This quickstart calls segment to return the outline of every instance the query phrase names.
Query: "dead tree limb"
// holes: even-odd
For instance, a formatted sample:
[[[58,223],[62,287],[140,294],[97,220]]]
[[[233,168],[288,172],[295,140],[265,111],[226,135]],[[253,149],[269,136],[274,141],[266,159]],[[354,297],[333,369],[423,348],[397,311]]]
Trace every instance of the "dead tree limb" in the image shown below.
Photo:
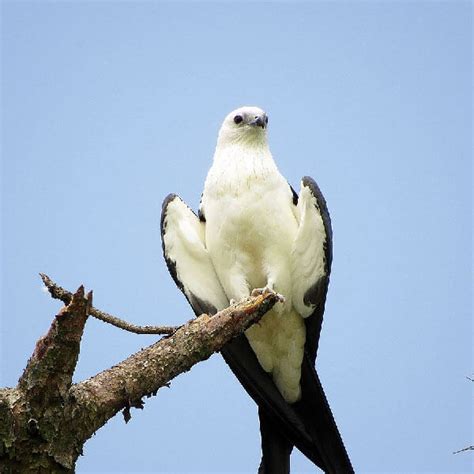
[[[205,360],[259,319],[278,301],[278,294],[267,294],[251,297],[217,313],[213,316],[204,315],[192,320],[175,330],[173,334],[138,352],[113,367],[77,384],[72,384],[72,377],[78,358],[81,339],[88,313],[92,313],[92,293],[85,295],[82,285],[74,294],[67,292],[63,294],[67,304],[54,319],[47,334],[39,340],[16,387],[0,389],[0,473],[34,473],[74,472],[75,463],[82,450],[84,443],[113,416],[123,409],[127,421],[131,407],[143,408],[143,397],[154,395],[160,387],[167,386],[174,377],[191,369],[196,363]]]
[[[131,323],[105,312],[91,306],[90,305],[89,314],[102,321],[127,331],[137,334],[147,334],[168,335],[174,333],[178,327],[172,326],[139,326]],[[39,273],[46,287],[53,298],[61,300],[65,304],[69,304],[72,298],[72,294],[55,283],[44,273]]]
[[[457,454],[469,451],[474,451],[474,445],[471,445],[453,452],[453,454]],[[469,376],[466,376],[466,380],[467,379],[472,382],[474,382],[474,378]]]
[[[474,450],[474,445],[473,445],[466,447],[457,451],[453,452],[453,454],[458,454],[462,452],[470,451]]]

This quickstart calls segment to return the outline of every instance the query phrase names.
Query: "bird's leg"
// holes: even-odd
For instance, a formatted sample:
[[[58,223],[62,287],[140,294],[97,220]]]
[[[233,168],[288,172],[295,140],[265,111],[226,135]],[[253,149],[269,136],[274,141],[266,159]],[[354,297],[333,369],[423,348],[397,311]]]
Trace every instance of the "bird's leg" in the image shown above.
[[[249,288],[243,272],[241,271],[239,267],[234,266],[225,274],[222,283],[225,290],[229,297],[229,305],[231,306],[249,296]]]

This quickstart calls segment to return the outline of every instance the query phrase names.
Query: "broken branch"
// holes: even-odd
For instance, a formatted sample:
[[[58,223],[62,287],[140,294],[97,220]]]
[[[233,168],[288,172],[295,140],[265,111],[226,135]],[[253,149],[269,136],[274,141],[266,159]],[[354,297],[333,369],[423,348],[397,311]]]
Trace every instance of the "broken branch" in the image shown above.
[[[42,404],[51,399],[64,396],[71,386],[73,373],[76,366],[79,354],[81,340],[87,318],[87,314],[92,301],[92,291],[85,297],[84,287],[80,286],[78,290],[72,295],[69,303],[66,307],[62,308],[51,324],[47,334],[38,340],[34,351],[19,381],[18,387],[25,393],[30,404]]]
[[[129,420],[131,407],[143,408],[143,397],[153,395],[163,386],[168,386],[171,380],[221,349],[231,339],[238,336],[248,327],[259,320],[278,300],[278,294],[272,293],[250,297],[212,316],[204,315],[190,321],[174,331],[172,335],[140,351],[114,366],[83,382],[72,384],[72,376],[77,362],[82,334],[88,315],[99,312],[92,308],[92,292],[85,296],[82,285],[74,295],[53,283],[46,275],[41,275],[52,296],[65,302],[67,306],[61,310],[54,320],[46,336],[40,339],[16,388],[0,388],[0,472],[36,472],[40,473],[61,472],[72,473],[85,442],[112,417],[120,410],[124,410],[124,417]]]
[[[188,371],[193,365],[210,357],[214,352],[218,352],[228,341],[242,333],[247,327],[256,322],[278,301],[278,295],[274,293],[249,298],[217,313],[213,316],[203,315],[186,323],[171,336],[163,339],[131,356],[117,365],[91,378],[72,387],[71,392],[76,400],[86,408],[84,420],[88,423],[87,438],[120,410],[133,406],[144,396],[155,394],[159,388],[169,385],[169,381],[181,373]]]

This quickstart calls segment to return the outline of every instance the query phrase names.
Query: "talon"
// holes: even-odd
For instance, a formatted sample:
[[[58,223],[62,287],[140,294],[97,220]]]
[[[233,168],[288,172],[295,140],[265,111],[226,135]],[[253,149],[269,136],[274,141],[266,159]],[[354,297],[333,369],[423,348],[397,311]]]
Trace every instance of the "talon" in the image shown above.
[[[229,306],[233,306],[234,305],[237,303],[236,300],[231,298],[229,302]]]
[[[262,295],[264,296],[270,294],[275,294],[280,302],[283,303],[285,302],[285,298],[284,296],[280,294],[275,292],[271,287],[267,286],[263,287],[265,288],[257,288],[252,290],[251,295],[253,297]]]
[[[262,295],[273,294],[274,292],[270,287],[266,286],[263,288],[256,288],[252,290],[251,295],[253,297]]]
[[[284,303],[286,301],[284,296],[278,293],[276,293],[276,295],[278,299],[281,303]]]

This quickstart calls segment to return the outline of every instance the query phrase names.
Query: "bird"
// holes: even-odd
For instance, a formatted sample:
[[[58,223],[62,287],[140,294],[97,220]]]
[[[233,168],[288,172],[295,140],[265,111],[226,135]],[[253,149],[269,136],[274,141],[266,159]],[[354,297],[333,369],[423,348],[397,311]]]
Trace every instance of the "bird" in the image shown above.
[[[315,367],[333,255],[331,220],[325,199],[315,181],[309,176],[302,177],[299,195],[279,171],[270,151],[268,140],[268,116],[262,108],[244,105],[226,116],[219,131],[212,165],[206,178],[198,212],[194,213],[178,195],[172,193],[164,199],[161,217],[161,233],[163,254],[169,271],[175,283],[184,294],[196,315],[213,314],[246,297],[273,292],[278,293],[280,301],[255,324],[223,347],[221,353],[232,371],[258,406],[260,425],[262,456],[258,474],[288,474],[290,470],[290,455],[295,446],[313,463],[326,473],[350,473],[354,471]]]

